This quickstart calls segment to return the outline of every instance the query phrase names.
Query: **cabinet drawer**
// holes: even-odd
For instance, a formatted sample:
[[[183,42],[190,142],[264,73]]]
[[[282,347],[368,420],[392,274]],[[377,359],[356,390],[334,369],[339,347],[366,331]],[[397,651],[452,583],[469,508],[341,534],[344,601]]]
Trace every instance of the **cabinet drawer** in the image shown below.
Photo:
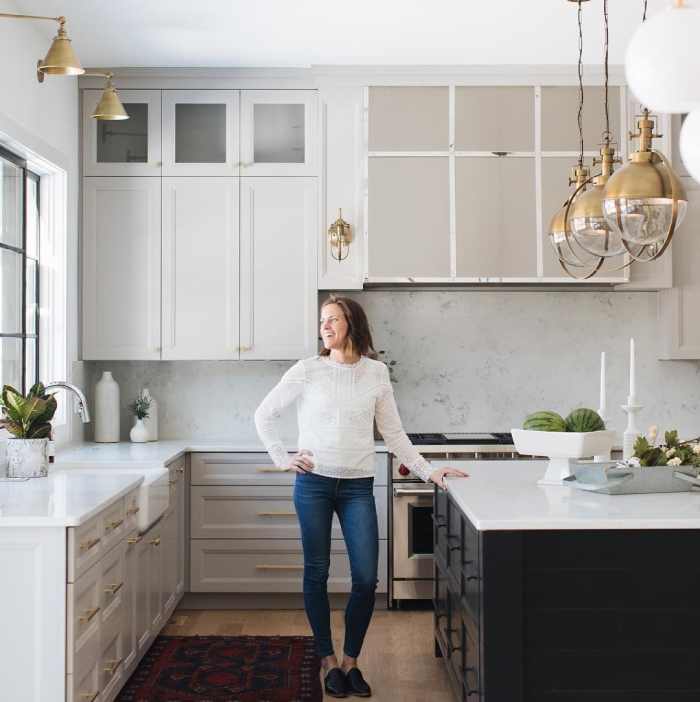
[[[122,623],[119,618],[114,618],[110,623],[102,626],[101,639],[100,671],[101,681],[101,699],[105,702],[111,701],[115,695],[116,691],[120,688],[123,680],[124,658],[126,650]]]
[[[72,673],[84,666],[81,662],[85,657],[90,655],[94,643],[93,639],[95,635],[99,635],[100,614],[102,609],[101,576],[101,568],[99,562],[82,575],[73,583],[67,585],[67,672]]]
[[[123,497],[101,513],[101,518],[103,529],[102,542],[103,552],[109,551],[115,543],[118,543],[127,532],[125,501]]]
[[[300,531],[293,501],[293,486],[277,486],[259,487],[249,486],[195,486],[191,488],[191,537],[196,539],[203,538],[235,538],[300,539]],[[387,487],[374,487],[374,494],[378,521],[379,539],[387,539]],[[332,539],[343,539],[338,517],[334,514],[332,529]]]
[[[302,592],[303,568],[303,551],[299,542],[291,540],[192,540],[191,545],[191,592],[278,592],[289,593]],[[350,568],[344,542],[332,540],[328,586],[328,592],[349,592],[351,585]],[[386,592],[387,548],[385,540],[380,539],[377,592]]]
[[[102,541],[103,531],[102,516],[98,515],[78,527],[69,527],[68,532],[68,581],[73,582],[92,565],[97,562],[104,552]]]
[[[100,635],[99,628],[95,627],[87,639],[79,655],[73,656],[69,650],[67,659],[72,662],[72,667],[68,672],[66,683],[67,698],[69,702],[101,702],[100,692]]]
[[[120,615],[126,580],[126,564],[125,560],[127,544],[124,540],[104,556],[101,562],[101,612],[103,624]]]

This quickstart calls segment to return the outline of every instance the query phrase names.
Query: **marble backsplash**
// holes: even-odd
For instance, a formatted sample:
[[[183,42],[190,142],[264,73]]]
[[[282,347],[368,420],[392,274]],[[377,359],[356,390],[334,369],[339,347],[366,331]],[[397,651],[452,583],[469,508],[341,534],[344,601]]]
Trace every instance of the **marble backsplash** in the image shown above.
[[[576,406],[598,407],[600,351],[607,351],[609,426],[621,432],[626,419],[619,407],[626,399],[629,337],[636,339],[638,396],[644,406],[639,423],[642,429],[655,422],[661,429],[675,425],[683,438],[700,435],[700,362],[691,361],[657,361],[656,293],[633,293],[578,291],[371,290],[351,294],[367,309],[377,349],[386,351],[382,358],[396,362],[393,368],[397,401],[406,431],[462,431],[507,430],[522,423],[525,414],[538,409],[552,409],[564,414]],[[85,362],[85,379],[90,400],[102,370],[111,370],[120,386],[122,403],[122,435],[126,440],[131,423],[126,407],[142,386],[147,386],[159,404],[160,438],[254,439],[253,413],[258,403],[292,362],[258,362],[163,361],[159,362]],[[282,432],[286,439],[295,437],[295,413],[290,410],[283,419]]]

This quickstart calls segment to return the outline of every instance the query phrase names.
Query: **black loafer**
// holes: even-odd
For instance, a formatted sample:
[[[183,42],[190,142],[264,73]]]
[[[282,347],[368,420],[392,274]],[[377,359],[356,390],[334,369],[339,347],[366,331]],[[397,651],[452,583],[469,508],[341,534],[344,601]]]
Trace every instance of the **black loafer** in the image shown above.
[[[353,667],[345,674],[347,690],[349,694],[361,697],[370,697],[372,693],[370,687],[364,679],[362,674],[358,667]]]
[[[346,675],[340,667],[334,667],[327,672],[324,679],[324,686],[326,694],[333,697],[342,698],[347,697],[347,692]]]

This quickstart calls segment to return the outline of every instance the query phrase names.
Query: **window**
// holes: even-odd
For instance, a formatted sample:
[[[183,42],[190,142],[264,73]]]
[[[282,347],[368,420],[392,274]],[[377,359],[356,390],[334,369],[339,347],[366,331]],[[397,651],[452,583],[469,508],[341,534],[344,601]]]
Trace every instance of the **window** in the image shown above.
[[[0,146],[0,385],[9,384],[25,392],[39,379],[39,311],[40,181],[39,176],[29,170],[25,161]]]

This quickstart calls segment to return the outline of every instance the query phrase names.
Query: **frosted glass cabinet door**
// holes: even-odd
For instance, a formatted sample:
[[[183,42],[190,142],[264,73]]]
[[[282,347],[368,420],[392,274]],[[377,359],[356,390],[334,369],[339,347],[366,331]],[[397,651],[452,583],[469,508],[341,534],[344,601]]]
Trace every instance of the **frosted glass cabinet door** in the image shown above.
[[[318,174],[317,117],[317,91],[293,90],[243,90],[241,96],[241,176],[306,176]]]
[[[450,244],[449,165],[447,157],[374,157],[369,159],[368,238],[368,272],[370,280],[378,278],[444,278],[450,276]]]
[[[160,360],[161,179],[145,177],[90,177],[83,179],[84,218],[83,223],[83,360]]]
[[[537,277],[537,242],[535,180],[535,159],[528,157],[461,157],[456,159],[456,248],[458,277]]]
[[[163,360],[203,359],[208,360],[228,360],[238,358],[238,179],[217,177],[176,177],[162,179],[163,225],[162,234],[162,288]]]
[[[163,176],[233,176],[238,174],[238,92],[233,90],[163,90]]]
[[[240,235],[241,257],[241,299],[240,316],[241,360],[283,360],[304,358],[317,352],[318,327],[317,322],[316,250],[318,219],[318,187],[316,178],[268,177],[268,178],[241,178],[241,224]]]
[[[91,116],[101,97],[103,90],[83,90],[83,167],[85,176],[161,176],[161,90],[119,90],[119,96],[129,116],[128,120],[97,120]]]

